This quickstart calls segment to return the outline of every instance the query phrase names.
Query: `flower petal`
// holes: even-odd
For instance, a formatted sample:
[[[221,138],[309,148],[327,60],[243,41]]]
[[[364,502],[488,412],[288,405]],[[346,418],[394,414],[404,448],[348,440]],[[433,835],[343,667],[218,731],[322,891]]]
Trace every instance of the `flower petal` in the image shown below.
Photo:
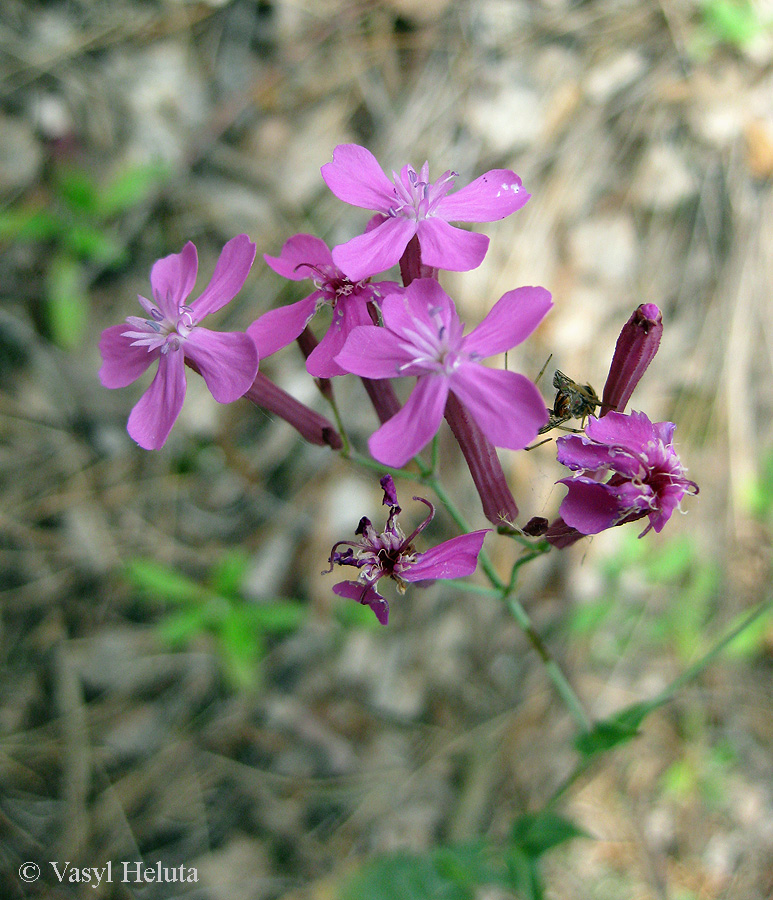
[[[300,233],[287,240],[283,246],[278,258],[264,254],[264,259],[269,266],[280,275],[290,280],[302,280],[316,277],[315,267],[330,267],[334,265],[330,250],[325,242],[319,238],[310,234]]]
[[[442,219],[435,217],[419,220],[417,229],[420,245],[422,263],[427,266],[454,271],[466,271],[476,268],[484,260],[490,240],[486,235],[465,231],[450,225]]]
[[[420,278],[413,281],[403,291],[387,296],[381,303],[382,313],[386,327],[409,340],[416,332],[417,322],[424,323],[432,334],[438,334],[438,320],[447,332],[454,330],[461,332],[462,328],[454,302],[442,288],[436,279],[428,278]]]
[[[402,339],[388,329],[371,324],[352,328],[342,350],[335,358],[335,363],[345,371],[371,379],[389,378],[424,373],[424,368],[411,366],[412,357],[408,349],[404,348]]]
[[[160,355],[158,350],[148,352],[147,346],[132,346],[133,339],[125,337],[123,333],[127,330],[127,325],[124,323],[105,329],[102,333],[99,346],[103,362],[98,374],[102,383],[106,388],[119,388],[130,384],[143,374],[152,362]]]
[[[183,352],[179,350],[159,355],[159,368],[150,386],[133,409],[129,417],[127,428],[129,435],[144,449],[158,449],[163,446],[182,407],[186,389]]]
[[[496,169],[485,173],[458,191],[447,195],[439,200],[435,208],[435,214],[448,221],[487,222],[504,218],[525,205],[531,195],[523,189],[521,179],[513,171],[501,169]]]
[[[334,585],[333,592],[342,597],[355,600],[364,605],[369,605],[382,625],[387,625],[388,621],[389,606],[387,601],[370,585],[364,585],[355,581],[345,581]]]
[[[642,466],[640,459],[634,454],[621,448],[595,443],[584,435],[561,436],[556,442],[558,462],[574,470],[584,470],[586,474],[600,472],[608,469],[632,477],[640,473]]]
[[[315,313],[320,293],[316,291],[302,300],[267,312],[261,316],[248,327],[247,332],[257,347],[259,358],[263,359],[289,344],[298,337]]]
[[[617,524],[622,511],[614,494],[604,484],[566,480],[562,483],[567,483],[568,493],[561,505],[559,513],[566,525],[573,527],[583,534],[596,534]]]
[[[154,298],[164,316],[172,321],[176,321],[179,314],[179,308],[192,291],[196,280],[198,263],[196,247],[190,240],[179,254],[171,254],[157,261],[151,269],[150,281]]]
[[[197,366],[215,400],[221,403],[232,402],[244,395],[251,386],[258,371],[258,354],[254,343],[247,334],[240,332],[216,332],[199,326],[192,330],[184,345],[184,352]]]
[[[410,239],[416,232],[416,222],[404,217],[389,218],[382,224],[370,231],[354,238],[332,250],[333,259],[338,268],[352,281],[358,281],[387,269],[398,262]]]
[[[208,315],[220,309],[233,299],[242,287],[248,275],[256,254],[256,246],[246,234],[240,234],[227,242],[223,248],[217,262],[211,279],[199,297],[191,305],[195,314],[195,321],[200,322]]]
[[[636,453],[644,453],[649,443],[658,440],[659,436],[650,420],[644,413],[632,411],[630,415],[614,411],[610,411],[601,417],[590,416],[586,429],[586,435],[596,442],[610,446],[622,447]]]
[[[478,555],[482,547],[485,536],[490,529],[485,529],[460,536],[444,542],[423,553],[418,553],[416,562],[398,573],[403,580],[410,582],[431,579],[464,577],[473,573],[477,567]]]
[[[542,287],[522,287],[508,292],[501,297],[478,326],[463,339],[463,348],[469,353],[474,353],[484,358],[507,351],[524,341],[537,327],[553,304],[550,293]]]
[[[333,161],[322,166],[321,171],[323,179],[332,192],[341,200],[354,206],[386,213],[396,200],[396,192],[393,183],[388,179],[374,155],[364,147],[354,144],[337,145],[333,152]]]
[[[398,413],[380,427],[370,438],[368,444],[372,456],[383,464],[399,468],[423,449],[435,435],[442,419],[448,392],[448,378],[431,375],[426,375],[420,377],[405,405]]]
[[[526,447],[534,438],[539,430],[548,420],[548,413],[544,402],[535,385],[524,376],[510,371],[491,369],[473,362],[463,362],[450,378],[450,388],[466,407],[488,439],[496,446],[517,450]]]
[[[343,374],[347,371],[335,361],[335,357],[341,352],[350,333],[356,327],[374,327],[367,308],[367,297],[352,295],[340,297],[333,311],[332,321],[326,333],[307,359],[307,371],[312,375],[319,378],[328,378]]]

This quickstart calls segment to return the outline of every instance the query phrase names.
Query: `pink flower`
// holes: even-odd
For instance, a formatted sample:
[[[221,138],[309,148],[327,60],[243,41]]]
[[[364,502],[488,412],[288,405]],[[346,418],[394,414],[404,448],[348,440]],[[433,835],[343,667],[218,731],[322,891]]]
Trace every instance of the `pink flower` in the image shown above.
[[[397,263],[412,237],[418,234],[423,264],[430,267],[458,271],[473,269],[481,263],[487,251],[489,240],[485,235],[465,231],[451,226],[448,222],[486,222],[504,218],[523,206],[531,196],[523,189],[521,179],[510,170],[491,170],[458,191],[449,195],[456,173],[447,170],[435,183],[429,181],[428,163],[418,172],[408,164],[390,181],[371,152],[355,143],[335,147],[333,161],[322,166],[322,177],[333,193],[344,202],[380,213],[371,221],[369,231],[333,249],[333,258],[337,266],[355,281],[384,270]]]
[[[409,536],[405,536],[397,520],[400,510],[392,477],[386,474],[380,482],[384,492],[383,504],[391,507],[384,531],[378,534],[367,517],[361,519],[355,533],[361,536],[359,541],[339,541],[331,549],[329,573],[335,565],[353,566],[359,569],[358,580],[340,582],[332,588],[336,594],[370,606],[381,625],[388,623],[389,604],[374,587],[381,577],[392,577],[401,593],[405,592],[407,583],[462,577],[473,574],[487,529],[469,533],[444,542],[425,552],[416,551],[412,542],[427,526],[434,516],[434,506],[428,501],[419,497],[413,498],[429,507],[429,515]],[[344,552],[337,550],[342,546],[348,547]]]
[[[640,536],[652,529],[660,532],[686,493],[698,494],[698,485],[686,478],[685,470],[673,446],[674,424],[669,422],[652,423],[644,413],[633,412],[629,415],[610,411],[602,418],[590,417],[585,434],[562,437],[557,440],[559,462],[573,470],[575,474],[560,481],[570,489],[560,508],[560,516],[565,524],[583,534],[591,534],[647,516],[650,522]]]
[[[261,359],[267,357],[299,337],[310,320],[323,305],[328,304],[334,309],[332,321],[325,335],[307,359],[307,370],[315,377],[326,378],[344,373],[333,359],[342,347],[353,326],[372,324],[367,303],[376,301],[381,295],[381,290],[390,287],[393,283],[370,283],[366,280],[351,281],[335,266],[330,250],[322,240],[309,234],[297,234],[285,243],[279,257],[263,256],[268,265],[283,277],[293,280],[313,279],[316,290],[301,301],[265,313],[248,328],[248,333],[255,343]]]
[[[150,274],[153,302],[139,295],[139,301],[148,317],[129,316],[124,324],[105,328],[99,341],[103,362],[99,373],[103,386],[110,388],[123,387],[135,381],[157,359],[159,364],[153,381],[130,414],[127,429],[132,438],[145,449],[158,449],[164,444],[183,404],[186,389],[185,358],[189,358],[201,374],[215,399],[222,403],[232,402],[243,395],[251,386],[258,370],[258,353],[252,340],[245,333],[220,333],[201,327],[199,323],[208,315],[225,306],[242,287],[254,260],[256,247],[243,233],[229,241],[221,253],[210,281],[198,298],[190,304],[185,303],[195,284],[198,264],[195,244],[188,242],[180,254],[172,254],[155,262]]]
[[[537,387],[524,376],[509,371],[495,370],[482,365],[480,360],[514,347],[531,334],[553,303],[547,290],[540,287],[523,287],[504,294],[474,331],[463,337],[463,327],[452,300],[434,279],[416,279],[400,294],[391,294],[381,303],[385,328],[370,326],[354,328],[336,361],[348,372],[371,378],[391,378],[397,376],[418,376],[416,385],[404,407],[372,435],[368,445],[374,458],[389,466],[401,467],[431,441],[443,417],[449,390],[458,398],[493,445],[518,450],[529,444],[549,417]]]

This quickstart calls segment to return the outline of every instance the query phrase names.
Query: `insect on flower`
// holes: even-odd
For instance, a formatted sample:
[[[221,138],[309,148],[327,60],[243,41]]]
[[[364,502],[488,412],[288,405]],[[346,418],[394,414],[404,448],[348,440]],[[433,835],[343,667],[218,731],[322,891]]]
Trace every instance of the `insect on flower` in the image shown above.
[[[591,384],[582,386],[577,383],[560,371],[556,369],[553,379],[553,385],[557,390],[548,423],[539,430],[538,434],[543,434],[563,424],[571,419],[582,419],[583,427],[588,416],[594,413],[602,404]]]

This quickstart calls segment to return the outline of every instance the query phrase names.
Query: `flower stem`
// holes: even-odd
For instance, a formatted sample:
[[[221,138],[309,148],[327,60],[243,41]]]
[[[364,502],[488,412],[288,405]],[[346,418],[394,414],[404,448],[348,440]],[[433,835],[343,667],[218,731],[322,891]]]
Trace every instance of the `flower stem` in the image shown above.
[[[519,601],[513,596],[506,596],[505,599],[511,612],[540,658],[550,679],[558,693],[582,730],[589,731],[593,724],[585,712],[579,699],[540,636],[534,627],[528,614]]]

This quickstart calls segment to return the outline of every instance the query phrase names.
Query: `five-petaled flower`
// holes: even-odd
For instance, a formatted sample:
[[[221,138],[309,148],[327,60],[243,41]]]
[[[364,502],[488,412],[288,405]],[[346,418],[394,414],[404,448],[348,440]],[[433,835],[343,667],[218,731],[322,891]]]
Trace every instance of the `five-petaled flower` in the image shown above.
[[[235,332],[216,332],[199,326],[202,320],[228,303],[242,287],[254,260],[256,248],[247,235],[242,234],[229,241],[223,248],[210,281],[198,298],[189,304],[186,300],[194,287],[198,270],[197,250],[189,241],[181,252],[158,260],[152,267],[150,278],[153,300],[138,296],[147,317],[129,316],[124,324],[105,328],[99,341],[103,362],[99,375],[103,385],[109,388],[124,387],[139,378],[153,362],[158,360],[158,369],[152,382],[130,414],[127,429],[132,438],[145,449],[158,449],[164,444],[181,409],[186,391],[185,358],[189,359],[201,374],[215,399],[222,403],[232,402],[245,394],[255,379],[258,368],[258,353],[248,334]]]
[[[500,169],[488,171],[460,190],[449,194],[457,174],[448,170],[436,182],[430,182],[427,162],[418,171],[406,164],[391,182],[372,153],[359,145],[345,144],[335,147],[333,161],[321,167],[322,177],[333,193],[344,202],[379,213],[370,223],[367,232],[333,249],[333,258],[337,266],[355,281],[384,270],[398,262],[411,238],[417,234],[421,247],[422,262],[429,267],[457,271],[465,271],[478,267],[485,255],[490,241],[487,236],[453,227],[448,222],[487,222],[504,218],[522,207],[531,196],[523,189],[521,180],[513,171]]]
[[[324,304],[333,307],[333,318],[326,333],[307,359],[307,370],[315,377],[325,378],[343,374],[344,370],[334,361],[352,328],[360,325],[373,324],[367,305],[377,301],[383,291],[395,285],[391,282],[374,284],[366,280],[352,281],[335,265],[329,247],[320,239],[308,234],[297,234],[285,243],[279,257],[264,255],[264,259],[273,270],[284,277],[293,280],[313,279],[316,289],[307,297],[295,303],[266,312],[248,328],[248,333],[255,343],[261,359],[267,357],[299,337],[310,320]]]
[[[336,361],[348,372],[375,379],[418,375],[417,382],[405,406],[372,435],[368,444],[373,457],[386,465],[401,467],[433,438],[442,420],[449,391],[458,398],[493,445],[516,450],[526,447],[549,418],[546,406],[536,386],[524,376],[510,371],[491,369],[481,364],[482,359],[508,350],[527,339],[553,304],[548,291],[540,287],[522,287],[504,294],[481,323],[466,336],[452,300],[434,279],[416,279],[400,294],[390,294],[381,304],[385,327],[361,326],[353,329]]]
[[[366,516],[362,518],[354,534],[361,536],[359,541],[339,541],[331,550],[329,573],[335,564],[359,568],[358,580],[338,582],[332,589],[338,595],[371,607],[381,625],[388,623],[389,604],[374,587],[383,576],[394,579],[400,592],[405,593],[407,583],[463,577],[474,573],[487,529],[468,533],[444,542],[424,552],[416,551],[412,542],[427,526],[434,516],[434,507],[427,499],[413,497],[430,508],[427,517],[407,538],[396,519],[401,511],[392,477],[386,474],[380,482],[384,491],[383,504],[390,507],[385,530],[379,534]],[[343,552],[338,547],[347,547]]]
[[[561,480],[568,488],[568,493],[561,505],[560,514],[565,524],[584,534],[592,534],[648,516],[649,522],[640,537],[651,529],[660,532],[686,493],[698,494],[698,486],[686,477],[685,470],[673,446],[674,424],[669,422],[652,423],[644,413],[634,411],[629,415],[610,411],[602,418],[590,417],[585,434],[562,437],[557,440],[559,462],[573,470],[575,475]]]

